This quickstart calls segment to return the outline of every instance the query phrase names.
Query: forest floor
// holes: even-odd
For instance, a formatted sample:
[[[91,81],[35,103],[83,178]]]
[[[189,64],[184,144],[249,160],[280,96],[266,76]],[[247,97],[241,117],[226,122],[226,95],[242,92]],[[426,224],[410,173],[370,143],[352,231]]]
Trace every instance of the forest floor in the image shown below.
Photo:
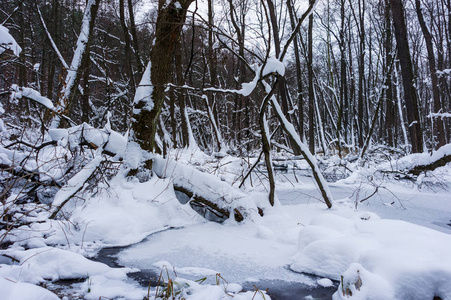
[[[451,299],[451,260],[448,253],[451,248],[451,166],[446,166],[416,177],[405,176],[401,169],[418,161],[421,157],[413,155],[406,158],[378,158],[365,163],[335,158],[319,161],[335,198],[333,209],[328,209],[322,201],[305,162],[285,155],[276,156],[276,162],[281,170],[276,173],[276,207],[264,206],[264,217],[251,213],[243,223],[230,219],[222,223],[207,221],[182,200],[183,195],[174,195],[170,179],[153,178],[147,182],[129,181],[121,172],[87,199],[75,199],[65,206],[65,213],[71,213],[67,221],[49,220],[46,209],[37,207],[28,215],[29,223],[9,233],[9,248],[0,251],[0,283],[2,299],[58,299],[50,290],[67,299],[137,299],[173,296],[177,299],[293,299],[432,299],[436,297]],[[227,183],[238,185],[244,171],[257,158],[237,158],[228,156],[218,159],[199,153],[178,152],[171,155],[180,163],[202,171],[205,177],[196,179],[207,183],[212,175]],[[266,201],[266,175],[262,168],[257,168],[243,190],[250,196],[238,201],[261,204]],[[220,190],[225,195],[234,191]]]

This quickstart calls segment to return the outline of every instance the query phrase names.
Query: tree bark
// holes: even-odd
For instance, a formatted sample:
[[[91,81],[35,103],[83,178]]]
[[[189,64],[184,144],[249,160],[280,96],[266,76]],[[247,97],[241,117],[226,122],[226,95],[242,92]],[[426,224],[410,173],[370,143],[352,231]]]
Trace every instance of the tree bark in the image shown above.
[[[402,0],[391,0],[391,8],[395,31],[395,36],[397,44],[398,55],[401,67],[401,72],[404,91],[404,96],[407,113],[409,135],[413,153],[419,153],[423,151],[423,139],[421,130],[421,126],[419,114],[418,100],[414,83],[413,67],[410,52],[407,35],[407,29]]]
[[[393,95],[392,72],[389,72],[386,77],[385,86],[387,87],[385,91],[386,114],[385,123],[385,135],[388,141],[388,145],[392,147],[394,146],[394,131],[396,131],[394,124],[394,117],[396,109],[394,103]],[[384,13],[385,17],[385,37],[384,41],[385,55],[385,64],[388,65],[392,64],[393,57],[392,50],[392,35],[390,15],[390,4],[389,0],[385,0],[385,9]]]
[[[340,31],[339,36],[340,58],[340,89],[339,108],[339,112],[337,124],[337,133],[339,153],[341,158],[341,142],[340,131],[344,128],[344,139],[347,144],[348,126],[348,117],[347,119],[348,107],[347,103],[348,101],[348,89],[346,60],[345,47],[345,2],[346,1],[342,0],[340,4]]]
[[[125,72],[130,81],[131,92],[135,93],[136,86],[134,74],[133,75],[131,52],[131,41],[129,32],[125,19],[125,5],[124,0],[119,0],[119,7],[120,23],[124,33],[125,46],[124,44],[125,52],[124,50],[126,61],[127,61],[125,65]]]
[[[67,74],[58,104],[58,111],[65,115],[71,116],[70,115],[71,108],[75,100],[75,95],[78,85],[83,74],[83,70],[88,63],[89,59],[89,51],[85,51],[89,48],[93,38],[93,31],[99,5],[101,0],[89,0],[87,4],[79,37],[77,41],[77,46],[70,67],[67,71]],[[55,128],[60,126],[60,118],[57,114],[53,119],[51,127]]]
[[[208,36],[208,59],[210,79],[210,87],[217,87],[217,56],[214,47],[214,38],[213,34],[214,20],[214,9],[213,0],[208,0],[208,23],[209,27]],[[207,94],[207,100],[206,98],[207,107],[209,114],[210,121],[212,124],[216,139],[216,147],[220,153],[223,149],[223,144],[220,127],[219,119],[217,109],[215,93],[212,92]]]
[[[295,58],[296,68],[297,97],[298,117],[299,119],[297,123],[298,127],[298,132],[302,140],[304,136],[304,100],[302,94],[303,90],[302,79],[301,62],[299,52],[300,51],[298,41],[298,34],[293,41]],[[293,7],[292,0],[287,0],[287,5],[289,12],[291,28],[294,29],[296,25],[295,22],[295,13]]]
[[[420,0],[415,0],[416,11],[422,32],[425,39],[426,46],[428,55],[428,59],[430,75],[431,79],[431,85],[433,97],[433,113],[439,113],[442,108],[439,89],[437,76],[436,71],[435,56],[432,41],[432,36],[425,22],[421,8]],[[437,140],[435,144],[435,150],[446,144],[445,136],[443,119],[438,116],[434,123],[434,129],[436,136]]]
[[[151,51],[151,78],[153,89],[151,103],[145,100],[138,99],[135,108],[137,112],[134,116],[134,121],[132,125],[135,140],[143,150],[153,152],[155,148],[155,137],[157,130],[158,119],[165,99],[165,86],[172,77],[173,71],[171,68],[176,43],[179,41],[182,27],[186,19],[187,9],[194,0],[175,0],[169,1],[159,0],[158,13],[155,32],[155,43]],[[151,162],[146,162],[144,167],[151,170]]]
[[[132,41],[133,51],[135,55],[136,64],[137,68],[137,78],[139,78],[142,76],[143,68],[138,43],[138,39],[136,31],[136,27],[134,14],[132,0],[128,0],[128,5],[130,24],[130,30],[132,38]]]
[[[308,36],[308,63],[307,61],[308,69],[308,92],[309,98],[308,107],[309,129],[309,150],[313,155],[315,152],[315,131],[314,124],[315,126],[314,117],[315,113],[314,102],[314,97],[315,97],[314,93],[313,76],[314,76],[313,71],[313,14],[309,15]],[[310,0],[310,4],[314,1]]]
[[[359,137],[358,142],[360,148],[362,148],[365,140],[364,136],[365,128],[364,111],[365,93],[364,89],[365,89],[364,83],[365,75],[365,25],[364,21],[365,17],[364,15],[365,7],[365,1],[360,0],[358,1],[359,11],[359,27],[359,55],[358,68],[359,72],[358,87],[358,133]]]
[[[189,128],[189,123],[188,125],[189,120],[186,113],[186,102],[185,97],[184,90],[180,90],[176,95],[178,102],[180,110],[181,124],[182,138],[181,143],[183,147],[190,147]],[[176,82],[178,86],[182,86],[185,82],[182,70],[182,57],[181,44],[180,40],[176,41],[174,57],[175,63]]]

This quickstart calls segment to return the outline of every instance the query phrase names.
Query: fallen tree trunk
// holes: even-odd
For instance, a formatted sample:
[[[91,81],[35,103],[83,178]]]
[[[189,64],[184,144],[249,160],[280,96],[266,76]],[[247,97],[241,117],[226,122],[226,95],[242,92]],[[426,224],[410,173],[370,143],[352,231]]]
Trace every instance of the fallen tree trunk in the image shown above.
[[[190,190],[181,186],[173,185],[175,191],[181,192],[185,194],[190,198],[189,202],[191,206],[197,206],[206,208],[218,217],[227,219],[230,218],[230,211],[220,207],[215,203],[201,196],[196,195]],[[238,222],[245,220],[243,216],[236,207],[233,211],[234,215],[234,219]]]
[[[64,205],[71,199],[79,192],[85,188],[89,180],[92,179],[95,173],[98,169],[100,165],[104,160],[100,154],[92,160],[79,172],[68,181],[64,187],[59,190],[55,196],[52,206],[50,210],[51,214],[49,219],[55,219],[57,215]]]
[[[438,159],[431,162],[431,163],[423,165],[418,165],[409,170],[408,173],[415,175],[419,175],[420,173],[428,171],[432,171],[440,167],[444,166],[448,163],[451,162],[451,155],[444,155]]]
[[[175,191],[181,192],[185,194],[190,198],[189,202],[191,206],[204,208],[218,217],[226,219],[233,217],[238,223],[253,215],[263,215],[263,209],[257,206],[256,201],[250,196],[239,189],[230,185],[230,184],[213,175],[204,173],[190,166],[184,165],[174,160],[164,159],[157,156],[153,163],[153,170],[156,175],[161,178],[170,178]],[[262,204],[266,205],[266,202]]]

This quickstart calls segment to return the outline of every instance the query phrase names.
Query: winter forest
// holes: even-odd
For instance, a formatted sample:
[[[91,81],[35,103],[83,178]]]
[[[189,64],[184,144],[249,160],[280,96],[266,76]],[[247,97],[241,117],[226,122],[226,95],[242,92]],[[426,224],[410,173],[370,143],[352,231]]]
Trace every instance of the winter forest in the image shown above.
[[[0,13],[0,299],[86,299],[209,300],[388,299],[451,300],[451,0],[1,0]]]

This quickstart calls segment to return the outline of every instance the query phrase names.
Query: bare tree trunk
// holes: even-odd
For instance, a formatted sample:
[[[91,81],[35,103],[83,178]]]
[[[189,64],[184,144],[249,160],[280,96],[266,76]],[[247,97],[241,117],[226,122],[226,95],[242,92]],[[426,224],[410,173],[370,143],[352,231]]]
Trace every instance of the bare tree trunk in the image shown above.
[[[281,49],[281,45],[279,33],[279,27],[277,21],[276,11],[272,0],[266,0],[268,5],[268,9],[274,41],[276,58],[280,56]],[[279,80],[279,87],[278,85],[279,95],[281,100],[283,112],[287,118],[292,123],[297,124],[297,120],[292,118],[290,114],[288,113],[291,108],[289,104],[288,97],[288,92],[287,85],[286,81],[284,77],[280,77]],[[288,135],[288,141],[290,144],[294,143]],[[295,152],[294,155],[298,155],[301,153]],[[296,148],[291,147],[295,151]],[[298,128],[300,126],[295,126]]]
[[[281,49],[279,30],[275,8],[272,0],[266,0],[268,7],[268,9],[272,31],[274,41],[275,53],[276,57],[279,57]],[[289,107],[288,105],[286,85],[285,79],[283,77],[278,80],[281,80],[279,84],[279,91],[281,99],[282,107],[284,113],[288,119],[291,119],[288,114]]]
[[[210,79],[210,87],[216,87],[217,83],[217,56],[214,49],[213,50],[214,42],[213,30],[214,22],[214,11],[213,0],[208,0],[208,21],[209,25],[208,38],[208,59]],[[216,146],[220,153],[223,149],[223,142],[220,130],[219,124],[219,120],[216,107],[216,100],[215,93],[211,92],[207,97],[206,101],[209,114],[210,121],[212,124],[216,140]]]
[[[393,94],[392,72],[389,72],[386,77],[385,85],[387,88],[385,91],[386,113],[385,124],[385,135],[388,141],[388,145],[392,147],[394,146],[394,131],[396,131],[394,124],[394,112],[396,111],[394,103]],[[385,54],[385,64],[392,64],[393,59],[392,48],[392,35],[390,13],[390,4],[389,0],[385,0],[385,9],[384,13],[385,19],[385,38],[384,42]]]
[[[270,143],[269,139],[271,135],[270,134],[268,124],[266,117],[266,108],[267,104],[263,105],[260,111],[260,127],[262,139],[262,148],[264,155],[266,168],[268,172],[268,177],[270,186],[269,195],[269,202],[272,207],[275,203],[275,182],[271,156],[270,151]],[[268,101],[265,102],[268,103]]]
[[[143,68],[143,67],[139,50],[137,33],[136,32],[136,27],[134,14],[132,0],[128,0],[128,5],[130,24],[130,30],[132,38],[132,41],[133,51],[135,55],[136,64],[137,68],[137,73],[136,75],[138,79],[142,76]]]
[[[46,94],[48,99],[53,99],[53,92],[54,86],[53,84],[55,72],[55,65],[52,63],[55,57],[53,51],[49,51],[49,70],[47,78],[47,92]],[[54,0],[52,2],[52,14],[51,12],[52,20],[50,28],[51,32],[51,33],[55,34],[57,27],[59,17],[58,10],[58,1]],[[51,44],[51,40],[50,43],[48,44]]]
[[[172,134],[173,148],[176,149],[177,147],[177,121],[175,113],[175,100],[176,102],[175,89],[173,88],[171,88],[170,93],[170,108],[171,126]]]
[[[360,158],[363,158],[366,151],[370,143],[374,130],[376,126],[376,122],[384,97],[385,92],[388,88],[388,86],[386,86],[387,78],[389,78],[392,71],[393,64],[390,60],[390,64],[386,64],[384,67],[383,73],[382,74],[384,78],[383,83],[384,86],[380,88],[380,93],[379,97],[372,121],[363,147],[361,151]]]
[[[340,4],[340,31],[339,35],[340,59],[340,87],[339,110],[339,114],[337,124],[337,133],[339,152],[341,158],[341,144],[340,131],[343,126],[344,132],[344,138],[347,144],[348,121],[347,116],[348,106],[347,104],[348,100],[348,89],[346,60],[345,47],[346,43],[345,42],[345,0],[342,0]]]
[[[70,67],[67,71],[67,74],[57,108],[59,112],[65,115],[68,115],[75,100],[75,93],[83,73],[83,68],[88,63],[89,57],[89,51],[85,51],[90,45],[92,41],[92,35],[99,4],[101,0],[88,0],[85,12],[79,37],[77,41],[77,46]],[[51,127],[56,128],[60,126],[61,118],[55,114]]]
[[[239,15],[241,23],[241,28],[237,21],[237,12],[232,0],[228,0],[229,4],[230,14],[230,19],[233,27],[237,35],[238,51],[239,56],[237,65],[238,71],[238,79],[236,83],[236,87],[240,88],[242,83],[244,83],[246,78],[246,67],[242,60],[244,58],[245,40],[245,30],[246,28],[244,22],[245,16],[243,16],[245,8],[246,3],[245,1],[241,3],[242,7]],[[243,133],[246,138],[249,134],[249,117],[246,113],[242,118],[242,107],[247,105],[247,100],[240,95],[236,95],[235,100],[234,111],[232,115],[232,124],[234,132],[234,137],[237,142],[240,143],[242,139]],[[242,132],[242,128],[246,128],[245,132]]]
[[[365,140],[364,136],[365,130],[364,110],[365,94],[364,88],[365,68],[365,25],[364,21],[365,17],[364,15],[365,9],[365,0],[358,0],[358,9],[359,13],[358,17],[359,23],[359,58],[358,67],[359,71],[358,88],[358,121],[359,139],[358,143],[360,148],[362,148]]]
[[[295,136],[294,126],[286,119],[282,112],[280,107],[277,102],[271,99],[271,103],[274,109],[284,131],[293,138],[296,142],[295,146],[305,159],[311,168],[315,181],[328,208],[331,208],[333,199],[332,195],[328,187],[327,183],[322,175],[315,158],[309,150],[302,142],[299,136]]]
[[[421,8],[420,0],[415,0],[416,10],[422,32],[425,39],[428,56],[428,60],[431,80],[431,85],[433,96],[433,113],[439,113],[442,108],[439,89],[437,76],[436,72],[437,70],[436,68],[434,51],[432,41],[432,36],[425,22]],[[437,139],[435,149],[437,149],[446,144],[443,119],[438,116],[434,123],[434,129]]]
[[[423,151],[423,141],[419,112],[418,101],[414,84],[413,69],[407,35],[407,29],[402,0],[390,0],[393,20],[394,24],[396,43],[397,41],[398,56],[400,61],[403,85],[404,89],[404,95],[407,112],[407,118],[409,125],[409,134],[412,147],[412,152],[419,153]]]
[[[400,123],[403,134],[403,142],[405,146],[408,146],[408,137],[407,130],[405,124],[403,110],[403,108],[401,100],[401,83],[402,79],[401,79],[398,71],[399,67],[397,63],[394,69],[395,71],[394,73],[396,81],[396,86],[395,84],[396,90],[396,100],[399,118]]]
[[[119,0],[119,7],[120,23],[124,33],[125,47],[125,55],[127,62],[125,65],[125,72],[127,76],[130,81],[130,85],[132,93],[134,94],[136,89],[135,77],[134,77],[132,65],[131,48],[131,43],[129,31],[125,20],[125,7],[124,0]]]
[[[82,71],[83,71],[83,93],[81,96],[81,121],[87,123],[89,123],[90,119],[89,115],[90,117],[91,108],[89,98],[90,100],[90,87],[89,83],[90,69],[90,59],[87,59],[87,60]],[[87,53],[87,57],[89,58],[90,54],[90,48],[86,49]]]
[[[298,35],[297,35],[293,42],[294,46],[294,50],[296,66],[297,97],[298,115],[299,119],[297,123],[298,127],[298,131],[301,138],[302,139],[304,135],[304,100],[302,95],[303,89],[302,83],[302,79],[301,62],[299,52],[300,51],[298,41]],[[294,29],[296,24],[295,23],[295,14],[292,3],[292,0],[287,0],[287,6],[289,11],[290,21],[292,29]]]
[[[351,113],[351,117],[350,121],[351,133],[351,142],[354,148],[356,145],[355,138],[357,134],[355,134],[355,129],[357,126],[357,121],[355,117],[356,111],[356,85],[355,78],[354,73],[355,75],[353,64],[352,38],[353,30],[349,19],[347,29],[348,37],[348,61],[349,66],[348,70],[350,77],[349,88],[349,92],[348,109]]]
[[[186,106],[185,95],[183,89],[175,96],[178,100],[180,111],[181,118],[182,144],[183,147],[189,147],[190,145],[189,130],[189,126],[188,122],[189,122],[186,112]],[[180,86],[184,85],[184,78],[182,70],[182,57],[181,44],[180,40],[176,41],[174,57],[175,61],[175,65],[176,83]]]
[[[314,97],[315,97],[314,93],[313,76],[314,76],[313,71],[313,14],[309,15],[308,36],[308,63],[307,61],[308,69],[308,90],[309,98],[308,107],[309,129],[309,150],[313,155],[315,152],[315,132],[314,128],[315,124],[314,119],[315,112],[314,103]],[[310,4],[314,1],[310,0]]]
[[[165,98],[165,89],[166,85],[172,77],[173,71],[171,68],[171,64],[175,49],[175,45],[179,41],[182,27],[186,19],[187,9],[194,0],[175,0],[169,1],[159,0],[158,13],[155,36],[155,43],[151,52],[151,80],[153,89],[151,98],[137,99],[135,106],[134,122],[132,124],[134,135],[133,139],[140,145],[141,149],[151,152],[155,150],[155,139],[159,117]],[[151,161],[146,161],[144,167],[151,170]]]

